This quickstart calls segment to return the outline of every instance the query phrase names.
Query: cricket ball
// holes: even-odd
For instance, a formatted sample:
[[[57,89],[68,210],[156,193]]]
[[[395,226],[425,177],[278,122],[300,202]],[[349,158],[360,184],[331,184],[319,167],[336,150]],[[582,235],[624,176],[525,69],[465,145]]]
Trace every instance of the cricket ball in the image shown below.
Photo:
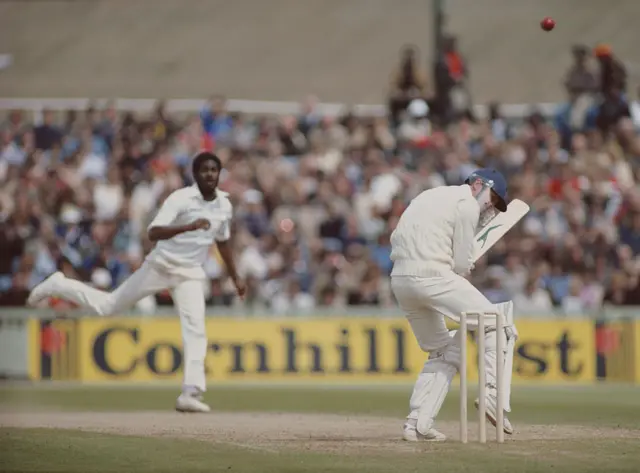
[[[542,29],[546,31],[550,31],[554,29],[556,23],[554,19],[550,17],[545,17],[540,23]]]

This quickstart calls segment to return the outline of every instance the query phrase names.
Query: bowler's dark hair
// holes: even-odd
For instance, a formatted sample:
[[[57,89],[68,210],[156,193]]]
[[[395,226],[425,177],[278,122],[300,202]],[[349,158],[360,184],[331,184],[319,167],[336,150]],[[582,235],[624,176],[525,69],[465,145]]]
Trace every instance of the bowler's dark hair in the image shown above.
[[[222,165],[221,161],[218,156],[211,152],[207,151],[202,151],[197,154],[194,158],[192,164],[192,172],[194,176],[198,173],[200,168],[205,161],[212,160],[217,164],[218,170],[222,170]]]

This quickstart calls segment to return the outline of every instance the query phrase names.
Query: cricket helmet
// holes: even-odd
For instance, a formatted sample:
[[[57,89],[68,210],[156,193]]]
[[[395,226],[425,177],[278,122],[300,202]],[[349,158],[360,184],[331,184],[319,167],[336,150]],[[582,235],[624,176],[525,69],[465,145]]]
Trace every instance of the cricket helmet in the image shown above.
[[[469,183],[476,179],[480,179],[486,183],[494,193],[501,199],[496,207],[500,212],[505,212],[507,207],[506,203],[507,197],[507,183],[502,173],[492,168],[482,168],[475,171],[469,176],[465,182]]]

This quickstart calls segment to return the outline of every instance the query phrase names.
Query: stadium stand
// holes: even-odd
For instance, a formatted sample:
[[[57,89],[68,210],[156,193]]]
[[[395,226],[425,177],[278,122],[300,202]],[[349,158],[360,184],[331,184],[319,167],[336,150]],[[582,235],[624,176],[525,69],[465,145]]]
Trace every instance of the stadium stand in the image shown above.
[[[30,97],[61,96],[172,98],[208,96],[213,89],[233,98],[264,100],[300,100],[310,92],[327,102],[378,103],[389,87],[389,71],[395,66],[397,51],[405,44],[419,45],[424,64],[430,64],[433,32],[430,0],[403,0],[401,6],[389,0],[272,0],[265,2],[250,0],[192,0],[187,3],[179,0],[130,0],[123,2],[108,0],[59,1],[51,0],[42,2],[4,1],[0,3],[0,53],[11,53],[15,59],[13,66],[0,74],[1,95]],[[471,95],[478,104],[498,99],[504,103],[554,102],[563,99],[563,89],[555,72],[564,68],[571,45],[591,40],[608,42],[630,64],[640,65],[636,26],[640,13],[640,3],[634,0],[539,0],[533,1],[493,0],[448,0],[449,31],[459,36],[461,45],[472,70]],[[543,34],[537,21],[552,13],[559,25],[551,34]]]

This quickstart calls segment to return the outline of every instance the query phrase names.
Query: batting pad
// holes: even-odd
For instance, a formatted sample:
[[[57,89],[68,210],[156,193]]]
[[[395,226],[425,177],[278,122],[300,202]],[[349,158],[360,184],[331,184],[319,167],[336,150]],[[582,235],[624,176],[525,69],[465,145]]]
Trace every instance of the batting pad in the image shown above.
[[[513,366],[513,360],[515,349],[515,343],[518,337],[518,333],[514,324],[514,308],[512,300],[495,305],[496,310],[505,319],[504,333],[499,335],[504,337],[506,342],[502,344],[505,348],[503,372],[503,387],[504,411],[511,412],[510,400],[511,394],[511,386]],[[496,369],[497,361],[495,352],[497,332],[491,332],[486,335],[485,342],[486,351],[485,354],[485,359],[487,374],[486,379],[487,383],[496,385]]]
[[[422,372],[419,376],[414,388],[410,401],[410,406],[413,414],[417,412],[417,431],[421,434],[426,435],[439,411],[448,392],[452,380],[457,370],[455,366],[438,358],[428,360],[425,364]]]

